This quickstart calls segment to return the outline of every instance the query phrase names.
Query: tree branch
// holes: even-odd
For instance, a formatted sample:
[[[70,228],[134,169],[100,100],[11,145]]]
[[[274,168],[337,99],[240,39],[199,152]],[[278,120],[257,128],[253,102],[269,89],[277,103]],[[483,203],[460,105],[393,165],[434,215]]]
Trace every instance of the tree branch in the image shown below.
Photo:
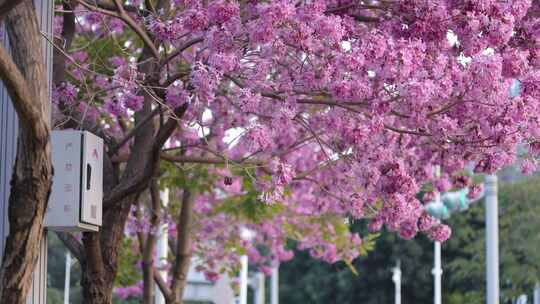
[[[0,20],[2,20],[9,11],[22,2],[22,0],[0,0]]]
[[[154,271],[154,280],[160,289],[166,299],[170,299],[172,297],[172,293],[171,291],[167,285],[166,281],[163,278],[158,271]]]
[[[64,12],[62,17],[63,21],[62,24],[62,28],[61,39],[56,37],[54,43],[55,44],[53,60],[53,83],[56,87],[65,80],[66,68],[66,54],[71,46],[75,33],[75,15],[73,11],[73,6],[71,0],[63,0],[63,9],[67,12]]]
[[[33,134],[41,137],[41,139],[48,135],[46,125],[41,110],[37,104],[36,104],[28,89],[28,83],[9,55],[4,47],[0,45],[0,76],[5,86],[20,120],[27,126],[31,128]]]
[[[194,195],[189,190],[185,189],[183,191],[181,210],[177,220],[177,238],[175,262],[172,271],[173,272],[172,276],[171,289],[175,299],[177,301],[181,300],[187,280],[187,273],[189,268],[191,257],[191,226],[193,209]]]
[[[228,163],[237,164],[242,164],[258,166],[263,166],[266,164],[262,161],[242,159],[240,160],[236,160],[228,159],[224,157],[218,157],[212,158],[192,156],[176,156],[170,155],[166,153],[161,153],[161,158],[165,160],[173,162],[186,163],[214,164],[224,164]]]
[[[228,159],[225,157],[207,157],[193,156],[175,155],[171,155],[165,152],[160,152],[160,158],[167,161],[181,163],[188,163],[211,164],[227,164],[227,163],[240,165],[241,164],[257,166],[263,166],[266,164],[262,161],[257,160],[241,159],[237,160],[233,159]],[[112,161],[116,163],[122,163],[127,161],[129,157],[129,154],[123,154],[112,158]]]
[[[394,132],[404,134],[409,134],[419,136],[429,137],[433,135],[430,134],[425,132],[413,130],[406,129],[402,129],[391,126],[387,124],[384,124],[384,128],[385,128]]]
[[[159,154],[159,152],[167,140],[172,134],[179,124],[179,120],[184,114],[188,108],[188,103],[184,103],[182,106],[178,107],[163,126],[159,130],[154,143],[154,151],[157,157]]]
[[[81,265],[85,263],[85,256],[84,249],[82,243],[77,240],[71,233],[65,232],[57,232],[59,231],[55,232],[58,237],[62,242],[77,259]]]
[[[132,28],[132,30],[138,34],[144,42],[151,50],[155,58],[159,60],[160,56],[157,48],[146,32],[127,14],[120,0],[114,0],[116,6],[119,11],[119,17]]]
[[[157,240],[157,235],[151,232],[147,234],[145,243],[143,247],[142,257],[143,265],[143,303],[152,303],[154,292],[154,273],[156,270],[154,267],[154,251]],[[157,177],[154,177],[150,184],[151,209],[149,208],[151,212],[150,223],[150,228],[152,232],[160,229],[159,225],[161,220],[161,208],[158,184],[157,183]]]
[[[146,32],[128,15],[121,4],[121,2],[119,6],[119,2],[114,2],[119,12],[117,12],[106,9],[90,4],[84,0],[75,0],[79,3],[88,9],[109,16],[118,18],[125,22],[143,41],[148,47],[151,51],[154,57],[159,60],[160,56],[157,48]]]
[[[123,138],[108,151],[109,155],[114,155],[117,151],[135,135],[138,130],[146,125],[147,125],[156,114],[160,112],[160,108],[156,107],[150,114],[134,127],[126,134],[124,138]]]
[[[204,39],[203,37],[197,37],[188,41],[174,50],[174,52],[169,55],[161,64],[160,67],[162,67],[169,63],[170,61],[180,54],[185,50],[194,45],[205,40]]]
[[[354,19],[360,22],[364,22],[369,23],[379,22],[380,20],[379,18],[375,17],[365,16],[361,15],[358,15],[354,16]]]
[[[152,158],[148,160],[145,160],[145,167],[141,170],[134,172],[135,175],[127,179],[112,190],[104,197],[103,204],[106,205],[119,201],[126,196],[134,192],[141,191],[147,184],[147,183],[154,173],[155,166],[155,162],[158,161],[161,149],[167,140],[178,126],[180,117],[182,117],[188,107],[187,103],[174,110],[174,113],[159,130],[153,141],[151,148],[152,153]],[[130,158],[135,154],[131,153]]]
[[[113,11],[117,8],[115,4],[111,2],[105,1],[92,0],[96,6],[97,6],[104,9]],[[136,6],[130,5],[124,5],[123,7],[125,11],[127,11],[133,13],[139,13],[140,11]]]

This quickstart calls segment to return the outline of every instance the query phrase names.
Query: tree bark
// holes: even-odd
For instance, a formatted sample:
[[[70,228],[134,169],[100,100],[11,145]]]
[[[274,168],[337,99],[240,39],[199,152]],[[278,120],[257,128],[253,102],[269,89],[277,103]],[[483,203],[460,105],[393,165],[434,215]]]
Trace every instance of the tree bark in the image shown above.
[[[22,2],[22,0],[0,0],[0,22],[6,14],[14,7]]]
[[[161,207],[159,191],[157,181],[157,177],[154,177],[150,186],[151,206],[150,211],[151,209],[150,227],[151,231],[143,241],[141,237],[143,252],[142,251],[143,260],[143,295],[141,303],[144,304],[153,304],[155,295],[154,272],[155,271],[154,264],[154,252],[157,240],[157,232],[160,228],[161,214]]]
[[[48,98],[49,91],[43,54],[41,37],[35,9],[31,1],[27,0],[14,7],[7,13],[6,24],[13,53],[12,57],[17,69],[14,73],[20,72],[24,79],[24,86],[28,96],[14,94],[7,85],[9,93],[20,120],[16,160],[11,182],[8,216],[10,233],[7,239],[0,275],[0,303],[22,304],[26,302],[26,297],[32,282],[32,274],[38,258],[43,231],[43,219],[52,184],[52,168],[50,150],[50,127]],[[10,75],[3,72],[2,79],[6,85],[9,81]]]
[[[144,186],[144,183],[141,188],[124,197],[118,201],[104,203],[103,225],[99,233],[85,233],[83,239],[87,261],[82,268],[83,272],[81,284],[83,288],[83,304],[111,304],[115,277],[117,272],[118,252],[124,236],[124,229],[131,206]],[[133,180],[145,175],[153,176],[159,159],[154,146],[154,123],[149,123],[146,127],[138,130],[134,137],[134,142],[131,148],[132,152],[123,175],[118,185],[106,192],[110,193],[126,184],[130,184]],[[141,70],[149,75],[157,62],[151,58],[150,51],[145,48],[141,57]],[[145,100],[143,108],[134,115],[136,124],[146,117],[151,111],[152,97],[145,93]]]
[[[177,223],[177,239],[175,251],[175,261],[173,270],[171,287],[172,297],[166,300],[167,304],[182,304],[185,287],[187,283],[187,277],[191,259],[191,234],[193,211],[194,198],[192,193],[188,190],[184,189],[181,208]]]

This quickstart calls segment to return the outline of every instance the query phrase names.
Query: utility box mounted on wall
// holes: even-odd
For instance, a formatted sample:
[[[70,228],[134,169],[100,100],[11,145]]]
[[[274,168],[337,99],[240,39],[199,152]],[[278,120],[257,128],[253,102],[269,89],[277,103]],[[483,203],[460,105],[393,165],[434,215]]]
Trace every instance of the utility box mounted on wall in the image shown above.
[[[103,140],[90,132],[77,130],[52,131],[51,142],[54,173],[52,189],[44,222],[45,227],[52,230],[63,231],[98,231],[102,223],[103,151]]]

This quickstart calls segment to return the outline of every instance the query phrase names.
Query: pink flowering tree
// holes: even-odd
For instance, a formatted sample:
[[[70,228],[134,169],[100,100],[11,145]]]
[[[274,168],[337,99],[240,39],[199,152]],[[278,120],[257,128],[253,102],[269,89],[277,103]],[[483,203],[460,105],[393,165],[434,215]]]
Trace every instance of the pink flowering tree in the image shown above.
[[[296,240],[300,249],[309,249],[313,256],[331,263],[341,260],[350,263],[359,254],[368,250],[372,244],[369,237],[364,242],[358,234],[350,233],[347,224],[347,214],[327,212],[314,217],[300,210],[294,203],[282,200],[271,203],[261,203],[261,193],[256,186],[255,168],[238,167],[231,164],[229,168],[206,168],[202,166],[180,171],[170,167],[159,183],[173,189],[178,189],[178,185],[184,185],[183,189],[172,194],[170,204],[165,208],[159,205],[156,193],[153,200],[142,201],[133,207],[127,225],[123,258],[132,262],[123,263],[125,269],[115,292],[120,298],[139,297],[151,304],[155,280],[166,298],[180,297],[186,284],[185,277],[189,263],[185,263],[184,256],[193,257],[198,263],[194,265],[197,270],[203,272],[208,280],[213,281],[225,274],[233,278],[237,275],[240,255],[246,254],[251,264],[267,274],[282,261],[291,260],[294,251],[287,247],[287,240]],[[153,251],[160,229],[167,229],[171,251],[167,258],[158,262]],[[192,218],[188,221],[182,215],[189,204],[193,198]],[[253,235],[253,239],[242,239],[244,229],[249,229]],[[184,238],[186,231],[192,232],[188,244]],[[138,252],[142,260],[132,258],[132,252]],[[180,284],[178,294],[174,296],[175,284]],[[183,274],[183,280],[175,279],[179,272]],[[131,276],[135,271],[144,275]],[[186,177],[195,181],[186,183]],[[205,176],[194,176],[198,173]]]
[[[380,1],[310,0],[303,1],[165,0],[65,0],[57,9],[55,42],[56,46],[54,78],[55,128],[85,128],[103,137],[106,141],[104,223],[100,233],[85,233],[81,242],[67,234],[61,236],[82,264],[84,303],[110,303],[127,222],[139,228],[128,230],[142,254],[145,298],[150,299],[152,280],[157,281],[170,303],[180,303],[191,254],[201,255],[207,275],[216,273],[219,262],[234,266],[237,254],[246,253],[263,267],[291,258],[284,240],[297,239],[300,247],[329,262],[357,257],[363,236],[349,234],[345,219],[368,221],[372,232],[385,227],[408,239],[421,232],[440,242],[449,237],[450,229],[426,215],[416,195],[424,184],[442,192],[453,185],[467,186],[470,179],[464,177],[463,168],[473,163],[476,172],[492,172],[514,160],[516,144],[528,144],[527,169],[533,168],[540,146],[537,142],[540,51],[540,3],[531,1],[487,1],[451,0],[434,2],[413,0]],[[168,278],[157,276],[154,263],[155,229],[167,220],[175,234]],[[167,209],[159,205],[159,187],[170,187],[175,202]],[[240,241],[238,230],[243,225],[258,232],[255,241]],[[522,87],[519,96],[509,97],[509,89],[516,81]],[[440,165],[442,176],[435,182],[432,167]]]

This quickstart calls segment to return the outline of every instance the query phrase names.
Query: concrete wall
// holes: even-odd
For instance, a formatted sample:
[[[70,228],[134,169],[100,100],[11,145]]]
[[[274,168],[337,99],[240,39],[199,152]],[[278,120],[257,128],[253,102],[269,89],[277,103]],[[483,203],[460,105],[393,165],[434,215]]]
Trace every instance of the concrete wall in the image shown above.
[[[231,287],[232,280],[226,275],[222,275],[219,280],[215,282],[211,282],[205,279],[204,274],[196,271],[195,266],[198,262],[197,259],[193,259],[187,276],[188,283],[184,292],[184,300],[206,302],[210,302],[214,304],[230,304],[234,303],[235,295],[233,290]]]

